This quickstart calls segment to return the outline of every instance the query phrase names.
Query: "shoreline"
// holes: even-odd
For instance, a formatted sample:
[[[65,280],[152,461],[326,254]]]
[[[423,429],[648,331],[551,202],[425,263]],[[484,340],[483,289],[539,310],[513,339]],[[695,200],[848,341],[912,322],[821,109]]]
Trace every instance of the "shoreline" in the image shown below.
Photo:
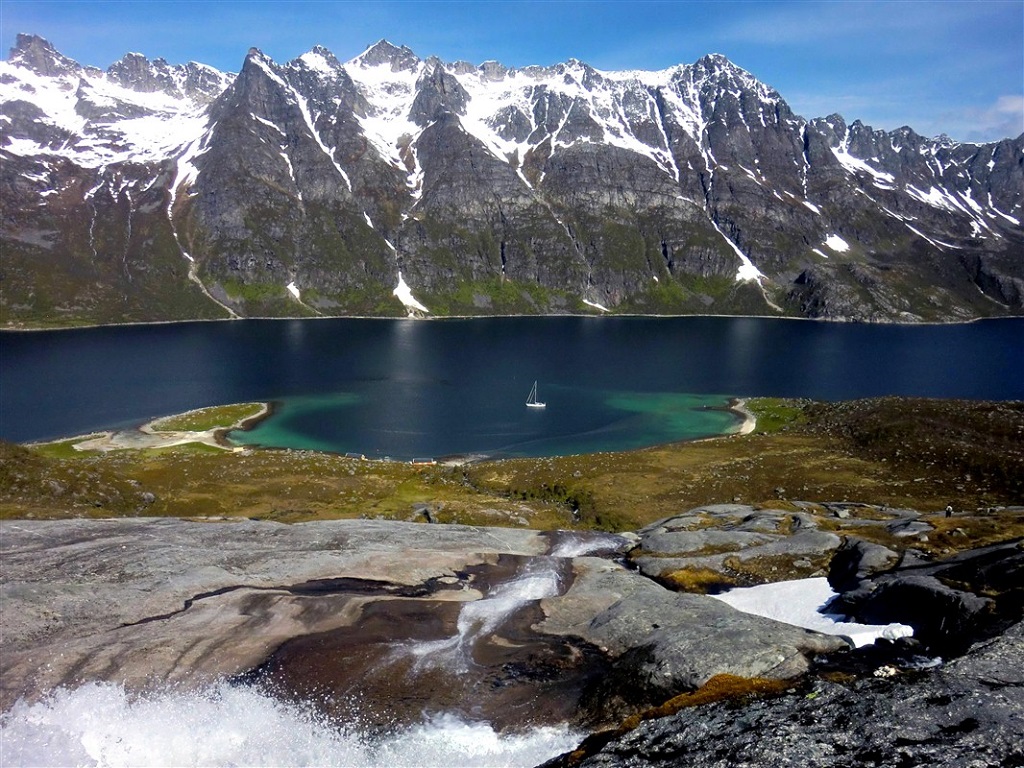
[[[104,453],[117,450],[138,449],[156,449],[196,443],[228,451],[244,450],[243,446],[236,446],[227,441],[225,435],[232,430],[249,427],[267,417],[272,409],[272,403],[263,402],[259,413],[249,416],[230,426],[197,431],[179,430],[161,430],[158,425],[162,422],[195,413],[207,409],[203,408],[192,409],[180,413],[161,416],[132,428],[100,431],[48,440],[25,442],[25,447],[42,446],[68,442],[73,443],[72,448],[77,451],[98,451]]]
[[[240,322],[251,321],[305,321],[360,320],[436,322],[455,320],[482,320],[536,318],[540,319],[563,318],[615,319],[620,318],[677,319],[693,318],[714,319],[748,319],[802,321],[815,323],[878,326],[898,326],[902,327],[967,325],[987,321],[1010,320],[1024,320],[1024,315],[1010,315],[941,321],[860,320],[820,318],[784,315],[706,314],[652,314],[603,312],[585,313],[568,313],[482,315],[439,315],[372,316],[364,315],[266,316],[213,318],[199,318],[108,323],[89,323],[78,325],[62,325],[42,327],[16,327],[8,325],[0,328],[0,333],[30,333],[58,332],[104,328],[127,328],[199,323]]]
[[[259,446],[239,446],[230,442],[227,436],[230,432],[238,430],[243,431],[250,431],[263,421],[269,418],[280,408],[280,404],[276,401],[261,402],[262,408],[260,412],[244,419],[231,426],[217,428],[213,430],[215,440],[219,446],[231,450],[242,449],[259,448]]]
[[[743,418],[743,422],[736,431],[728,434],[732,435],[746,435],[750,434],[756,429],[757,421],[756,415],[746,407],[747,398],[735,398],[729,402],[728,410],[733,412],[739,415]]]

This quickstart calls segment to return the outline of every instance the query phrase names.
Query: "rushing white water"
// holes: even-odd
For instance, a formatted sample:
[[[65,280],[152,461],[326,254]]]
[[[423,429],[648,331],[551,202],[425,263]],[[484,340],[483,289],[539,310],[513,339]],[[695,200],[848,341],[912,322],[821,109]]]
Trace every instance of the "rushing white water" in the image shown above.
[[[474,642],[492,633],[515,612],[529,603],[558,594],[560,587],[560,580],[555,561],[545,558],[539,558],[532,561],[514,578],[493,588],[486,597],[464,604],[460,611],[457,623],[457,633],[452,637],[439,640],[417,643],[406,649],[417,658],[417,666],[424,664],[443,664],[465,669],[468,665]]]
[[[597,534],[583,535],[572,533],[564,536],[551,552],[551,556],[565,558],[581,557],[593,553],[612,551],[622,549],[628,541],[624,537],[614,534]]]
[[[562,586],[559,571],[559,559],[578,557],[593,552],[612,550],[621,546],[624,540],[611,534],[581,535],[567,532],[551,552],[551,556],[531,559],[516,576],[492,589],[484,598],[464,604],[458,618],[456,635],[440,640],[417,643],[404,649],[417,658],[417,667],[435,664],[452,665],[460,669],[467,668],[474,643],[493,632],[514,613],[530,603],[559,594]]]
[[[488,723],[468,722],[446,713],[383,736],[370,734],[357,723],[334,723],[309,705],[286,703],[257,688],[219,683],[197,690],[161,689],[140,695],[114,684],[93,682],[72,690],[59,688],[37,703],[20,702],[0,717],[1,762],[5,766],[131,766],[341,765],[362,768],[373,766],[533,766],[574,748],[584,735],[565,726],[532,728],[520,733],[499,733]],[[565,534],[550,556],[530,559],[513,578],[492,588],[485,597],[462,606],[454,637],[404,646],[401,652],[414,654],[418,665],[443,665],[459,673],[470,669],[474,644],[494,631],[515,612],[531,603],[560,593],[562,559],[620,547],[622,538],[607,535],[585,536]]]
[[[0,718],[3,766],[227,766],[248,765],[313,766],[333,765],[363,768],[379,766],[533,766],[574,748],[583,736],[565,727],[539,727],[520,734],[500,734],[485,723],[468,723],[445,714],[385,737],[370,738],[351,723],[339,728],[308,707],[285,703],[249,687],[217,684],[198,691],[165,690],[134,696],[115,684],[90,683],[73,690],[58,689],[36,704],[18,703]]]

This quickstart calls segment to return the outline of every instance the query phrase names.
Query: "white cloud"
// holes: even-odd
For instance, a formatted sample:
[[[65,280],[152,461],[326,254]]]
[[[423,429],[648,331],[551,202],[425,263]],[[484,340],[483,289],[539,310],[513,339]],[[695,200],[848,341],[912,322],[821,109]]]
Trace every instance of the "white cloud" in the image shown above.
[[[983,142],[1016,137],[1024,132],[1024,95],[1001,95],[989,106],[977,107],[970,106],[959,112],[946,115],[942,119],[950,124],[951,129],[955,129],[962,133],[965,140]]]

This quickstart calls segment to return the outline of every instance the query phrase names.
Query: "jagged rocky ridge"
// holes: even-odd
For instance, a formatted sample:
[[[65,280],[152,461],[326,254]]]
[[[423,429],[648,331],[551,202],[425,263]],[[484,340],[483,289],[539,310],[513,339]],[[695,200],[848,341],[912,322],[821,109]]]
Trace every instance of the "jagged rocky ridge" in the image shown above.
[[[793,113],[780,94],[717,54],[658,72],[602,72],[576,60],[550,67],[507,68],[499,64],[445,63],[381,41],[345,64],[321,46],[284,65],[252,48],[236,76],[194,63],[179,66],[129,53],[105,72],[70,61],[38,36],[20,35],[0,71],[3,286],[0,315],[5,325],[279,315],[403,314],[417,303],[434,315],[586,311],[767,314],[862,320],[951,320],[1024,311],[1024,137],[979,145],[923,138],[908,128],[886,133],[835,115],[809,121]]]

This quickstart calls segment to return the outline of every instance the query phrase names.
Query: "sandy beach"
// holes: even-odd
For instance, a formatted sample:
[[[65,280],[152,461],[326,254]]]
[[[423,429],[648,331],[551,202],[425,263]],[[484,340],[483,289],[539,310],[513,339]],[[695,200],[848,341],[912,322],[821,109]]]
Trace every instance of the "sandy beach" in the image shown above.
[[[229,451],[237,449],[222,438],[223,433],[257,421],[262,418],[269,412],[270,406],[264,403],[260,412],[255,415],[250,415],[227,427],[218,427],[204,431],[170,430],[160,429],[160,424],[196,411],[191,411],[173,416],[163,416],[146,423],[135,429],[108,431],[83,436],[83,440],[74,444],[75,449],[81,451],[99,451],[104,452],[127,449],[145,449],[162,448],[191,443],[197,443]]]

